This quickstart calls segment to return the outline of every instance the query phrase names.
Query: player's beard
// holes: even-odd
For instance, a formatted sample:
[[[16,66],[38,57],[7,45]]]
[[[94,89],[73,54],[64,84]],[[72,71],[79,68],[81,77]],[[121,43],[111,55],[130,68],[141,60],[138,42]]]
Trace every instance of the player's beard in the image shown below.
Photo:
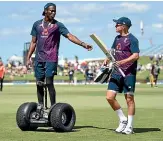
[[[51,14],[50,16],[49,14],[49,19],[51,20],[55,18],[55,14]]]

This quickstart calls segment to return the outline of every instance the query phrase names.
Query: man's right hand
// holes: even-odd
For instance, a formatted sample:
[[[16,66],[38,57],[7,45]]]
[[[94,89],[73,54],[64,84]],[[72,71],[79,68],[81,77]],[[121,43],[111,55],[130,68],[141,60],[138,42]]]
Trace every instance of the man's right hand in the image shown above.
[[[108,62],[109,64],[109,60],[110,59],[106,58],[103,63],[102,65],[105,66],[107,66]]]
[[[27,57],[26,64],[27,70],[31,64],[30,58],[29,60]]]

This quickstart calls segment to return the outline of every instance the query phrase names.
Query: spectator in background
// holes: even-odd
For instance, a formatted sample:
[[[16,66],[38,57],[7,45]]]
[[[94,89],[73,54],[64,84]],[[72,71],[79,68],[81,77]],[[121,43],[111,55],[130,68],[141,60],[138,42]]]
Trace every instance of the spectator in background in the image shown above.
[[[85,70],[84,78],[85,76],[85,86],[89,80],[89,76],[88,78],[89,72],[88,74],[89,70],[87,67]]]
[[[68,76],[68,72],[69,64],[67,58],[65,58],[64,69],[63,73],[64,71],[64,76]]]
[[[158,75],[160,74],[160,69],[158,59],[157,62],[156,60],[152,66],[150,78],[151,86],[152,88],[154,84],[156,88],[157,86]]]
[[[74,67],[75,71],[78,71],[79,62],[77,61],[74,63]]]
[[[2,61],[1,56],[0,59],[0,91],[4,90],[3,89],[3,83],[5,72],[5,68]]]
[[[152,68],[150,72],[150,82],[152,88],[154,84],[154,79],[153,68],[154,68],[152,64]]]
[[[88,75],[89,83],[92,83],[93,81],[93,75],[94,77],[93,72],[91,67],[88,72]]]
[[[68,73],[69,77],[69,84],[74,83],[74,71],[71,67]]]

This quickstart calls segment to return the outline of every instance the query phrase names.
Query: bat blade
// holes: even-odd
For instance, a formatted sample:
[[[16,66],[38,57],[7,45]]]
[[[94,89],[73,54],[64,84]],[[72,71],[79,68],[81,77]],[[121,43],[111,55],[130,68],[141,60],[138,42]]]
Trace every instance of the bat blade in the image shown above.
[[[107,47],[99,37],[95,34],[91,34],[90,36],[94,41],[100,48],[107,57],[110,58],[111,57],[114,62],[115,60],[115,59],[111,53],[107,50]],[[121,68],[118,68],[118,69],[122,75],[124,78],[125,76],[125,75]]]
[[[97,35],[93,34],[90,35],[90,36],[94,41],[101,49],[105,55],[109,58],[110,58],[110,55],[108,49],[107,51],[107,47],[103,42]]]

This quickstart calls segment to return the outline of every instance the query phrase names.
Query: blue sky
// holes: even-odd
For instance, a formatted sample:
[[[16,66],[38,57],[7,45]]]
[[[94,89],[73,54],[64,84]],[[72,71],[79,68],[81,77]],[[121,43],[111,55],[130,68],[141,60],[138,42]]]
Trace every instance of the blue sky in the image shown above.
[[[122,1],[118,2],[118,1],[113,2],[107,1],[102,2],[94,1],[89,2],[85,1],[81,2],[65,1],[58,1],[54,3],[57,5],[57,12],[56,19],[64,23],[64,24],[72,34],[76,35],[80,40],[87,42],[93,45],[94,47],[93,51],[88,52],[84,49],[72,43],[63,37],[61,39],[60,49],[59,51],[61,56],[67,57],[69,59],[73,59],[76,54],[80,59],[89,58],[98,58],[105,57],[101,51],[94,43],[89,36],[90,34],[95,33],[110,47],[114,39],[117,34],[115,31],[115,25],[111,19],[118,18],[124,16],[129,17],[131,20],[133,25],[130,30],[139,40],[141,50],[151,47],[150,41],[148,40],[152,38],[152,43],[158,45],[163,43],[163,6],[163,2],[149,2],[147,1],[143,2],[139,2],[129,1],[131,2]],[[0,15],[1,19],[0,26],[0,55],[5,63],[10,56],[15,55],[22,56],[24,46],[24,42],[29,42],[31,39],[30,31],[34,22],[42,18],[42,14],[43,8],[46,3],[48,3],[44,1],[40,2],[35,2],[31,1],[27,2],[20,1],[16,2],[4,2],[0,1]],[[140,22],[142,20],[144,24],[144,35],[141,37]]]

